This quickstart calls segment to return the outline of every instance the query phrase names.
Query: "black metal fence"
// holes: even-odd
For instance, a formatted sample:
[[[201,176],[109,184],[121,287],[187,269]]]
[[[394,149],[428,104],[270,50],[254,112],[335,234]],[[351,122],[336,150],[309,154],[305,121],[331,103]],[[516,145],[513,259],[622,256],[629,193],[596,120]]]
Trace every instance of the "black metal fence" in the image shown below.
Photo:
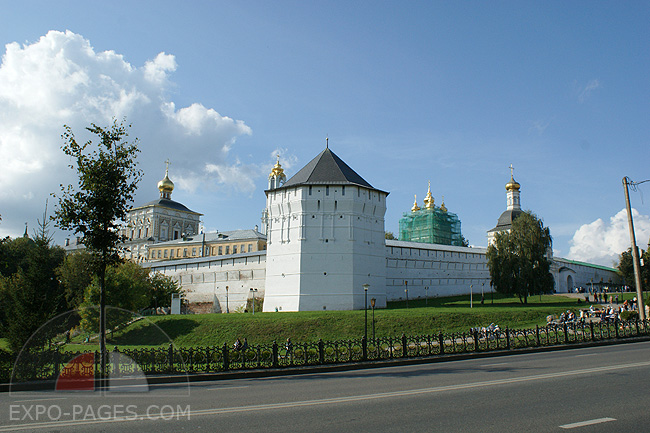
[[[234,370],[282,368],[385,360],[403,358],[427,357],[475,352],[504,351],[526,348],[580,343],[650,335],[650,321],[637,321],[574,323],[528,329],[485,331],[474,329],[465,333],[440,333],[436,335],[389,337],[367,340],[363,339],[284,344],[271,343],[251,346],[237,351],[226,344],[220,346],[177,348],[171,346],[162,348],[114,350],[109,358],[107,374],[119,376],[142,373],[146,375],[224,372]],[[62,352],[58,350],[44,350],[21,353],[17,359],[6,353],[0,353],[0,378],[1,382],[47,379],[55,379],[72,367],[70,361],[81,356],[85,352]],[[86,368],[99,377],[100,368],[99,353],[95,352]]]

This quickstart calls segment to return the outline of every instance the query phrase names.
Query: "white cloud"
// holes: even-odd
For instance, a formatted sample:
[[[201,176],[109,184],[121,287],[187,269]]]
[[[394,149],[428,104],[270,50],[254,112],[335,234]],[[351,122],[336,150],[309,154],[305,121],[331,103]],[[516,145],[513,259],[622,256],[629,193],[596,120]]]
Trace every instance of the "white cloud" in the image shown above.
[[[578,98],[579,102],[583,102],[590,96],[593,91],[601,87],[601,82],[597,79],[593,79],[587,83],[584,88],[583,88],[579,91]]]
[[[530,127],[529,128],[529,134],[533,133],[534,132],[538,134],[538,135],[542,135],[548,127],[552,121],[548,121],[539,119],[532,122]]]
[[[626,210],[623,209],[610,219],[608,223],[599,218],[591,223],[581,226],[575,233],[572,240],[568,258],[576,260],[611,266],[618,261],[620,253],[624,251],[630,247],[629,231]],[[637,245],[644,250],[650,237],[650,216],[640,214],[636,209],[632,209]]]
[[[0,151],[4,166],[0,173],[0,211],[3,219],[0,232],[14,236],[22,233],[24,221],[33,221],[40,215],[50,193],[59,191],[59,184],[76,183],[75,173],[66,166],[70,163],[61,150],[63,125],[70,125],[80,142],[89,139],[84,128],[92,123],[107,127],[113,118],[120,120],[124,117],[133,125],[129,136],[140,140],[138,161],[145,174],[139,190],[147,200],[155,193],[156,182],[164,175],[164,160],[171,160],[170,175],[179,188],[200,193],[202,189],[231,188],[249,193],[254,189],[253,178],[260,176],[259,170],[245,169],[232,152],[238,137],[252,134],[251,129],[242,121],[232,119],[198,103],[179,108],[167,97],[174,85],[169,76],[178,66],[172,54],[160,53],[140,67],[134,66],[114,51],[97,52],[83,36],[70,32],[50,31],[33,44],[8,43],[0,67]],[[219,176],[207,176],[214,171],[214,167],[219,167]]]

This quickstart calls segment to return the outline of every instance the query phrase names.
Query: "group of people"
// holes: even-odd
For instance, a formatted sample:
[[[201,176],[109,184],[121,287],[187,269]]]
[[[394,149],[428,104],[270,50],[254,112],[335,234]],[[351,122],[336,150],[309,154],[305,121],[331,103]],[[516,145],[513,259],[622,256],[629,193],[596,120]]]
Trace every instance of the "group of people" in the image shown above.
[[[236,351],[244,351],[248,349],[249,347],[247,340],[247,338],[244,338],[243,343],[238,337],[233,345],[233,349]],[[285,349],[287,353],[291,353],[293,349],[293,343],[292,343],[290,338],[287,338],[285,345]]]

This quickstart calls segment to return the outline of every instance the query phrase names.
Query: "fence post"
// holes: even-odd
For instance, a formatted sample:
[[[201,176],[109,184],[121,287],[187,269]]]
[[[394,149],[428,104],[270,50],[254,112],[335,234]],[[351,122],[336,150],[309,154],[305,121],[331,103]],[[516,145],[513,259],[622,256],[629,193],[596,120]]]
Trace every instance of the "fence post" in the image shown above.
[[[635,320],[636,334],[638,337],[640,334],[639,329],[639,325],[638,316]]]
[[[506,338],[506,349],[509,350],[510,350],[510,339],[509,330],[506,326],[505,332]]]
[[[402,352],[402,357],[407,357],[408,355],[408,350],[407,339],[405,334],[402,334],[401,341],[402,339],[402,348],[403,354]]]
[[[564,336],[564,340],[565,344],[567,344],[569,343],[568,338],[568,327],[566,323],[563,326]]]
[[[319,339],[318,343],[319,359],[319,364],[323,365],[324,364],[325,364],[324,344],[322,339]]]
[[[443,355],[445,350],[444,343],[444,337],[442,332],[440,332],[438,338],[439,339],[440,355]]]
[[[619,337],[618,320],[619,319],[615,319],[614,322],[615,332],[615,336],[617,340]]]
[[[224,371],[228,371],[229,367],[229,352],[227,343],[224,343],[222,348],[223,366]]]
[[[541,346],[540,336],[539,331],[539,327],[540,326],[536,325],[536,339],[538,348],[540,346]]]
[[[592,322],[589,323],[590,327],[591,339],[593,341],[595,341],[594,327],[594,323]]]
[[[363,361],[366,361],[367,359],[367,341],[364,335],[362,338],[362,357]]]
[[[173,368],[174,352],[173,345],[170,343],[168,350],[168,367],[170,372],[173,372]]]
[[[276,341],[273,342],[272,351],[272,364],[274,368],[277,368],[278,366],[278,346]]]
[[[473,330],[473,334],[475,347],[475,351],[478,352],[479,350],[479,342],[478,331],[475,327]]]
[[[58,379],[60,371],[60,353],[58,349],[58,347],[54,353],[54,368],[55,366],[54,379]]]

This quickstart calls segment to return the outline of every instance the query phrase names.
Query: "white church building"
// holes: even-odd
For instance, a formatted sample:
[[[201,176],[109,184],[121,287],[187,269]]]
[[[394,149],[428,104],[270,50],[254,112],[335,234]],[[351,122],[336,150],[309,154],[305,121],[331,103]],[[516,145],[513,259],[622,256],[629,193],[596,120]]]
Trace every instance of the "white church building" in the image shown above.
[[[391,240],[385,240],[385,216],[388,192],[373,187],[327,147],[323,151],[288,180],[278,160],[270,175],[262,221],[267,238],[267,250],[224,256],[212,256],[147,262],[142,265],[174,277],[182,284],[190,305],[202,305],[202,311],[224,312],[242,310],[251,296],[264,297],[264,312],[363,309],[367,286],[367,299],[375,298],[377,307],[384,307],[387,301],[475,293],[491,291],[485,248],[465,247]],[[554,257],[551,268],[557,293],[571,291],[576,287],[585,287],[621,284],[615,269]],[[512,222],[520,213],[520,187],[512,175],[506,186],[506,210],[499,218],[496,227],[488,232],[490,242],[496,232],[510,229]]]

